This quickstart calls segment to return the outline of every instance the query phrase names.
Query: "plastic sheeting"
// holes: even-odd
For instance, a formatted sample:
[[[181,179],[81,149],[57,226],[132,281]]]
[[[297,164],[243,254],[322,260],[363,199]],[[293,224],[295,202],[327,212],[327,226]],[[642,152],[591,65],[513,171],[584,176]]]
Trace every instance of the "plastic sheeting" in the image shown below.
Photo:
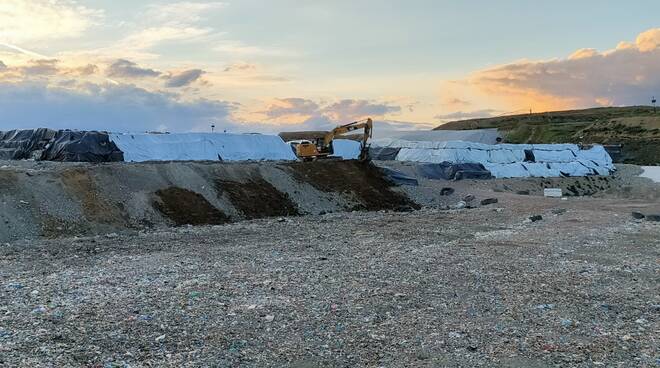
[[[379,167],[379,170],[385,175],[388,180],[397,185],[418,186],[418,180],[405,174],[390,168],[383,167]]]
[[[139,162],[152,161],[222,160],[227,161],[258,160],[298,160],[289,145],[278,136],[273,135],[209,133],[184,133],[182,134],[111,134],[110,138],[124,153],[125,161]]]
[[[445,162],[456,164],[474,163],[481,164],[497,178],[530,177],[584,176],[589,175],[608,175],[615,168],[609,155],[603,147],[596,145],[589,149],[584,150],[574,144],[523,144],[519,145],[507,144],[489,145],[471,142],[440,142],[426,141],[416,142],[397,139],[382,139],[374,141],[374,146],[389,149],[400,149],[395,160],[437,164]]]
[[[123,161],[123,154],[114,143],[110,141],[107,133],[92,131],[58,131],[53,140],[49,143],[41,156],[41,160],[72,162],[116,162]]]
[[[502,138],[497,129],[479,129],[475,130],[437,130],[429,131],[425,130],[411,131],[405,131],[391,132],[387,134],[387,138],[397,139],[411,141],[433,141],[437,142],[456,141],[461,141],[488,144],[496,144],[499,137]],[[381,132],[377,130],[373,133],[377,135]],[[378,137],[383,139],[383,136]]]
[[[18,160],[34,158],[38,159],[48,143],[53,139],[57,132],[49,129],[41,128],[42,129],[24,130],[16,130],[0,132],[0,159],[7,160]]]
[[[478,163],[487,162],[489,155],[488,151],[476,149],[475,150],[467,149],[424,149],[402,148],[397,156],[397,160],[402,161],[411,161],[431,163],[440,163],[444,162],[459,163]]]
[[[464,179],[489,179],[492,177],[490,172],[481,164],[468,163],[460,164],[453,164],[448,162],[444,162],[439,164],[424,164],[416,166],[416,170],[419,176],[429,179],[461,180]]]
[[[369,157],[373,160],[390,161],[394,161],[399,153],[401,148],[377,147],[371,146],[369,149]]]
[[[333,157],[340,157],[346,160],[354,159],[358,159],[360,155],[361,151],[361,142],[356,141],[352,140],[340,139],[335,139],[332,144],[333,146]]]

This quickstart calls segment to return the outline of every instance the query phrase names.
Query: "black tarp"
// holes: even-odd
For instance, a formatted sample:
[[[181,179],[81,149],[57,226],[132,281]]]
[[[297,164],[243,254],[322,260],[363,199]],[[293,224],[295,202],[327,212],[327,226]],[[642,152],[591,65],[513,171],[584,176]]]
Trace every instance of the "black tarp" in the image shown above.
[[[38,129],[24,130],[13,130],[4,132],[0,132],[0,159],[5,160],[18,160],[34,158],[33,155],[40,156],[41,151],[45,149],[46,145],[55,137],[57,131],[43,128]]]
[[[492,177],[491,173],[481,164],[474,163],[456,164],[448,162],[443,162],[438,164],[422,164],[416,165],[416,170],[419,176],[428,179],[458,180],[467,179],[491,179]]]
[[[383,167],[379,167],[379,169],[385,176],[388,180],[397,185],[418,186],[418,180],[412,177],[406,175],[398,171],[388,168]]]
[[[370,159],[374,160],[385,161],[394,161],[399,152],[401,148],[377,147],[369,147],[369,155]]]
[[[123,152],[109,138],[108,133],[93,131],[74,131],[60,130],[55,136],[41,156],[41,160],[55,161],[78,162],[114,162],[123,161]]]

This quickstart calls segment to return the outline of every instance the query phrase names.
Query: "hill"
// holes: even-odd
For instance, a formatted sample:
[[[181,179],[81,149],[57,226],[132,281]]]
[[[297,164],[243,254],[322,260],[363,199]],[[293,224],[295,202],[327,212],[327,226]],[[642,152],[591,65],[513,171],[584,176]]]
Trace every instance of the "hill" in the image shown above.
[[[617,161],[642,165],[660,165],[660,110],[655,114],[653,107],[643,106],[597,108],[578,110],[560,111],[465,120],[449,122],[438,127],[434,130],[460,130],[498,128],[508,143],[575,143],[590,144],[595,143],[607,145],[623,144],[622,154]]]

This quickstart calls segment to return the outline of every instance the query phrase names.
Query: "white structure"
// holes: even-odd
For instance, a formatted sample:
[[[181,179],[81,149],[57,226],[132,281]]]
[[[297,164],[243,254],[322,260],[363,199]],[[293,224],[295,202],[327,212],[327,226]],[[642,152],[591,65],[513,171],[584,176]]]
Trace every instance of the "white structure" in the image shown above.
[[[498,140],[501,136],[497,129],[453,130],[423,130],[382,132],[377,127],[374,131],[374,137],[384,139],[394,139],[410,141],[426,141],[437,142],[460,141],[487,144],[496,144]]]
[[[469,142],[458,141],[444,142],[394,140],[396,139],[383,139],[372,142],[375,146],[401,149],[396,157],[396,161],[408,161],[430,163],[480,163],[495,177],[499,178],[522,177],[545,177],[603,175],[609,175],[610,171],[615,169],[611,158],[602,146],[594,146],[588,150],[583,150],[573,144],[505,144],[491,145]]]
[[[334,152],[332,156],[336,157],[340,157],[346,160],[354,159],[358,159],[360,155],[361,151],[361,142],[353,140],[339,139],[334,139],[332,145],[333,143],[333,150]]]
[[[142,134],[110,134],[110,138],[124,154],[124,160],[128,162],[162,161],[211,160],[235,161],[252,160],[298,160],[289,145],[277,135],[208,133],[158,134]]]

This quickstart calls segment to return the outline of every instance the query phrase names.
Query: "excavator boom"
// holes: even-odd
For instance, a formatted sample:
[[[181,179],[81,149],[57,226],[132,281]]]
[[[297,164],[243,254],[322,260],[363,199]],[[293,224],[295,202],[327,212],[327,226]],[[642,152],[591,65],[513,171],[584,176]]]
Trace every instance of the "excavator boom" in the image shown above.
[[[344,135],[358,130],[363,129],[364,133],[361,140],[361,149],[360,160],[364,160],[368,159],[368,140],[372,137],[373,125],[373,120],[371,118],[339,126],[326,134],[315,143],[310,142],[298,143],[295,146],[295,151],[298,157],[304,160],[316,159],[330,156],[332,153],[332,144],[335,139]]]

